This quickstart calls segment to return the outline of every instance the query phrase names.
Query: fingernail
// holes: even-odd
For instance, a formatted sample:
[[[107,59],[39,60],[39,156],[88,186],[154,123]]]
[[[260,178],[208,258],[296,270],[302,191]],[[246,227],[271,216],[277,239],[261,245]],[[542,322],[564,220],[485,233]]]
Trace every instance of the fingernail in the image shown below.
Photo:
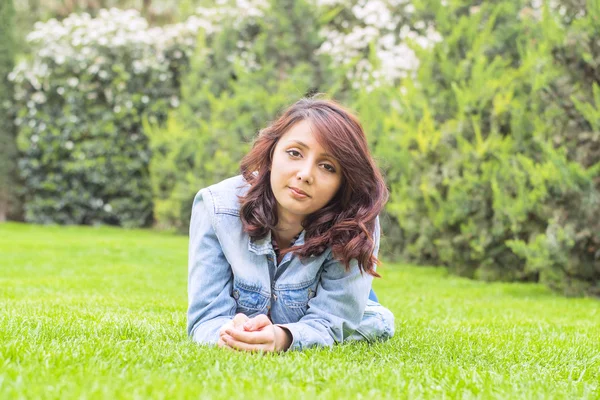
[[[230,329],[227,329],[225,332],[226,334],[231,335],[231,333],[232,333]]]
[[[252,329],[252,323],[248,322],[247,321],[244,325],[244,329],[248,330],[251,329]]]

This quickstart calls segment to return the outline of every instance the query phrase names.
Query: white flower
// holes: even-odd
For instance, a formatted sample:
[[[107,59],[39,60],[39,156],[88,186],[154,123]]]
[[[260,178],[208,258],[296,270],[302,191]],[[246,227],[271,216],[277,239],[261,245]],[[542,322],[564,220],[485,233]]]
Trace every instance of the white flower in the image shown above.
[[[67,141],[65,144],[65,148],[68,150],[72,150],[74,146],[74,143],[71,141]]]
[[[118,47],[122,46],[126,44],[124,37],[120,36],[115,36],[112,40],[112,46]]]
[[[408,25],[401,26],[402,16],[391,12],[393,7],[403,7],[406,14],[412,14],[416,8],[407,0],[359,0],[348,2],[341,0],[344,5],[352,2],[351,11],[357,21],[347,20],[339,21],[340,16],[334,25],[323,28],[320,33],[325,40],[317,53],[327,53],[333,58],[334,62],[347,65],[356,57],[368,50],[368,46],[373,45],[374,55],[378,60],[378,66],[376,70],[368,59],[360,59],[357,63],[353,63],[347,75],[355,88],[362,87],[369,92],[384,82],[393,83],[413,72],[418,66],[418,60],[412,50],[403,41],[410,38],[422,46],[429,46],[442,38],[433,28],[428,27],[425,35],[421,36]],[[338,4],[337,0],[315,0],[316,3],[326,7],[329,4]],[[415,29],[425,29],[426,25],[422,20],[415,24]],[[343,30],[338,31],[333,26],[341,26]],[[364,87],[367,82],[371,82],[368,86]]]
[[[35,102],[39,104],[42,104],[46,102],[46,95],[42,92],[35,92],[31,97],[31,99]]]
[[[134,60],[132,64],[133,68],[135,73],[139,73],[144,72],[145,68],[144,67],[144,63],[139,60]]]

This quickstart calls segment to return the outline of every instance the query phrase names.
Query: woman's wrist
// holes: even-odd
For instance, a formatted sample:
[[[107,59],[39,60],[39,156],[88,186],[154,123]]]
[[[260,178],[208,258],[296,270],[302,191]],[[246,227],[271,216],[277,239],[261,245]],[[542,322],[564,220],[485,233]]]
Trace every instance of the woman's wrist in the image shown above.
[[[291,345],[293,340],[293,336],[289,330],[278,325],[274,325],[275,331],[276,340],[275,345],[275,351],[286,351]]]

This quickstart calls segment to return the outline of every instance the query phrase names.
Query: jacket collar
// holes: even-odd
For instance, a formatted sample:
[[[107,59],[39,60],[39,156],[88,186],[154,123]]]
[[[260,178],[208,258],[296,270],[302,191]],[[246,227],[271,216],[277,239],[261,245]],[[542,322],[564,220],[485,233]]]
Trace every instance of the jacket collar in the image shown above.
[[[272,233],[270,229],[267,233],[263,238],[255,239],[249,238],[248,246],[248,250],[258,255],[263,255],[270,254],[274,251],[271,242]],[[294,245],[303,245],[304,243],[305,230],[303,230],[296,241]]]

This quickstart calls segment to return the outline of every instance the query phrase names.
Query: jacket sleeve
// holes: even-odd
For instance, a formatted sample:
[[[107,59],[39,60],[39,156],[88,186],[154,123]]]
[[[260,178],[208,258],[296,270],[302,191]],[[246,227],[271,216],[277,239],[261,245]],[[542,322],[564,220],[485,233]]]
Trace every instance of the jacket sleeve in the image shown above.
[[[218,332],[221,326],[232,319],[235,313],[236,307],[235,301],[231,296],[233,274],[230,265],[225,257],[215,231],[216,218],[214,212],[210,212],[213,208],[212,198],[209,190],[201,190],[195,197],[193,204],[189,240],[188,267],[188,292],[187,333],[195,342],[207,344],[216,344],[218,340]]]
[[[318,346],[330,346],[336,343],[341,343],[353,333],[360,325],[371,288],[373,277],[365,273],[361,274],[357,260],[353,259],[350,264],[350,268],[347,272],[342,263],[334,259],[328,259],[324,265],[316,292],[316,296],[309,301],[309,307],[307,312],[297,323],[279,324],[290,331],[293,339],[289,350],[302,350],[309,347]],[[380,237],[379,217],[377,217],[375,225],[374,235],[375,247],[373,253],[376,257],[379,251]]]

